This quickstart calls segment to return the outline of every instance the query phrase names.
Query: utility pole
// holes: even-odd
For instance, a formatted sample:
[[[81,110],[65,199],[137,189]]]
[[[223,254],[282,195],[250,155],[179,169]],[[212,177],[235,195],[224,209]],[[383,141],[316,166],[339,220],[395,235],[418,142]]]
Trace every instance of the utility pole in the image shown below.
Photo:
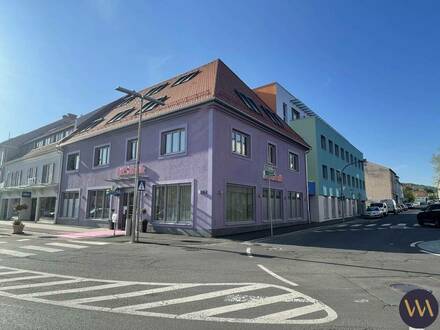
[[[343,193],[343,184],[342,180],[344,172],[345,169],[357,163],[361,163],[362,165],[368,161],[365,159],[361,159],[363,160],[358,160],[357,162],[353,162],[345,165],[342,169],[341,171],[340,186],[340,196],[341,204],[342,218],[342,222],[346,221],[345,220],[345,197]]]
[[[136,235],[135,231],[138,229],[139,207],[139,193],[138,189],[139,181],[139,171],[141,151],[141,137],[142,125],[143,103],[144,99],[151,102],[161,105],[165,104],[163,102],[145,95],[143,95],[138,92],[121,87],[117,87],[116,90],[136,98],[140,98],[140,107],[138,120],[137,135],[136,155],[135,170],[134,195],[133,209],[131,223],[130,243],[136,243]]]

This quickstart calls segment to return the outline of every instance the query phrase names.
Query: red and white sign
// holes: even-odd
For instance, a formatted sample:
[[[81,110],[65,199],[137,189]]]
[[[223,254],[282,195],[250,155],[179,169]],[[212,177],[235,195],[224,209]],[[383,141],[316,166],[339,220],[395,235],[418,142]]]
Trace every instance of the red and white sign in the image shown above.
[[[131,166],[127,166],[119,167],[117,170],[117,175],[120,177],[134,176],[136,171],[136,167],[132,165]],[[139,167],[139,174],[141,175],[145,174],[145,166],[141,165]]]
[[[269,180],[275,182],[281,182],[279,183],[283,182],[283,176],[281,175],[277,175],[273,176],[265,176],[264,179]]]

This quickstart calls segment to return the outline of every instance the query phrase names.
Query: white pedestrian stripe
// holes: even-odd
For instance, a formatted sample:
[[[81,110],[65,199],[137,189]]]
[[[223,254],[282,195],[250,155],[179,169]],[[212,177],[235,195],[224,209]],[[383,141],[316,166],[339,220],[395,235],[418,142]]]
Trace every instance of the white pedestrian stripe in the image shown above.
[[[52,253],[57,252],[61,252],[64,250],[60,249],[53,248],[41,246],[27,245],[29,246],[23,246],[19,248],[24,249],[39,251],[47,252]]]
[[[406,226],[406,224],[404,223],[399,223],[398,226]]]
[[[18,239],[17,242],[27,241],[31,240],[28,238],[24,238],[26,239]]]
[[[378,225],[376,224],[370,224],[366,225],[366,227],[373,227]]]
[[[107,245],[111,243],[106,242],[96,241],[92,241],[76,240],[68,240],[68,242],[78,243],[82,244],[95,245]]]
[[[26,257],[31,256],[36,254],[30,253],[26,253],[18,251],[5,249],[0,249],[0,254],[8,255],[16,257]]]
[[[0,241],[0,244],[6,244],[8,242],[2,241]]]
[[[413,227],[420,227],[420,225],[418,224],[414,224]]]
[[[83,245],[71,244],[67,243],[54,242],[50,243],[46,243],[46,245],[61,247],[77,249],[87,248],[87,246]]]
[[[385,223],[387,224],[382,224],[382,227],[385,227],[393,225],[390,223]]]
[[[24,273],[28,275],[10,279],[2,279],[0,274],[0,280],[19,282],[14,285],[0,288],[0,296],[33,302],[86,310],[144,316],[205,321],[263,324],[321,324],[331,322],[337,318],[336,312],[328,306],[313,298],[287,287],[272,284],[260,283],[164,283],[104,280],[61,275],[0,266],[0,271],[6,273],[11,272]],[[142,302],[132,305],[120,305],[125,300],[119,300],[117,307],[103,307],[95,302],[135,297],[140,298],[154,294],[154,300]],[[105,289],[118,289],[119,293],[75,299],[63,299],[63,294],[79,293],[84,292],[90,295]],[[256,298],[232,303],[227,297],[237,293],[250,293]],[[42,287],[44,291],[27,292],[20,294],[9,291],[16,289],[30,289]],[[196,306],[194,311],[188,310],[194,302],[203,302],[204,310],[200,310]],[[167,305],[169,312],[164,313],[148,310],[150,309]],[[62,284],[83,283],[81,287],[63,289]],[[235,312],[235,317],[222,317],[221,315],[230,312]],[[35,279],[42,279],[45,283],[28,283]],[[265,289],[262,293],[255,295],[251,292]],[[188,306],[183,314],[180,305]],[[144,286],[145,290],[140,289],[132,285]],[[85,282],[96,283],[92,285],[84,286]],[[175,297],[178,290],[178,297],[170,299],[170,294]],[[220,301],[211,299],[225,297]],[[251,309],[256,310],[248,316]],[[150,286],[161,286],[155,288]]]
[[[361,224],[353,224],[355,225],[351,225],[351,227],[359,227],[363,225]]]

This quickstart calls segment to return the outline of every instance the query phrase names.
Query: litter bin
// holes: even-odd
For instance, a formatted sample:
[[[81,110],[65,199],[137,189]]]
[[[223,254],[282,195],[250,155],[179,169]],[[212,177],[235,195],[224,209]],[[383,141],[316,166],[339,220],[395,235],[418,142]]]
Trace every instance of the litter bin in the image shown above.
[[[141,229],[143,233],[146,233],[147,232],[148,220],[144,219],[143,221],[142,219],[142,229]]]
[[[114,230],[114,225],[115,225],[110,219],[109,224],[109,228],[110,230]]]

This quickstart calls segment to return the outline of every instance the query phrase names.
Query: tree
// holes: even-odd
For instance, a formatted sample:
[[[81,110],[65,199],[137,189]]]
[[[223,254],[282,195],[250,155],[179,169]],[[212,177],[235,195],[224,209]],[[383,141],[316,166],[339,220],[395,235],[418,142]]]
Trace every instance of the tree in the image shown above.
[[[436,187],[440,186],[439,185],[440,179],[440,152],[438,153],[433,155],[431,161],[434,171],[434,182],[436,183]]]
[[[403,192],[404,194],[404,198],[406,201],[411,203],[415,201],[415,196],[413,190],[409,187],[405,187]]]

